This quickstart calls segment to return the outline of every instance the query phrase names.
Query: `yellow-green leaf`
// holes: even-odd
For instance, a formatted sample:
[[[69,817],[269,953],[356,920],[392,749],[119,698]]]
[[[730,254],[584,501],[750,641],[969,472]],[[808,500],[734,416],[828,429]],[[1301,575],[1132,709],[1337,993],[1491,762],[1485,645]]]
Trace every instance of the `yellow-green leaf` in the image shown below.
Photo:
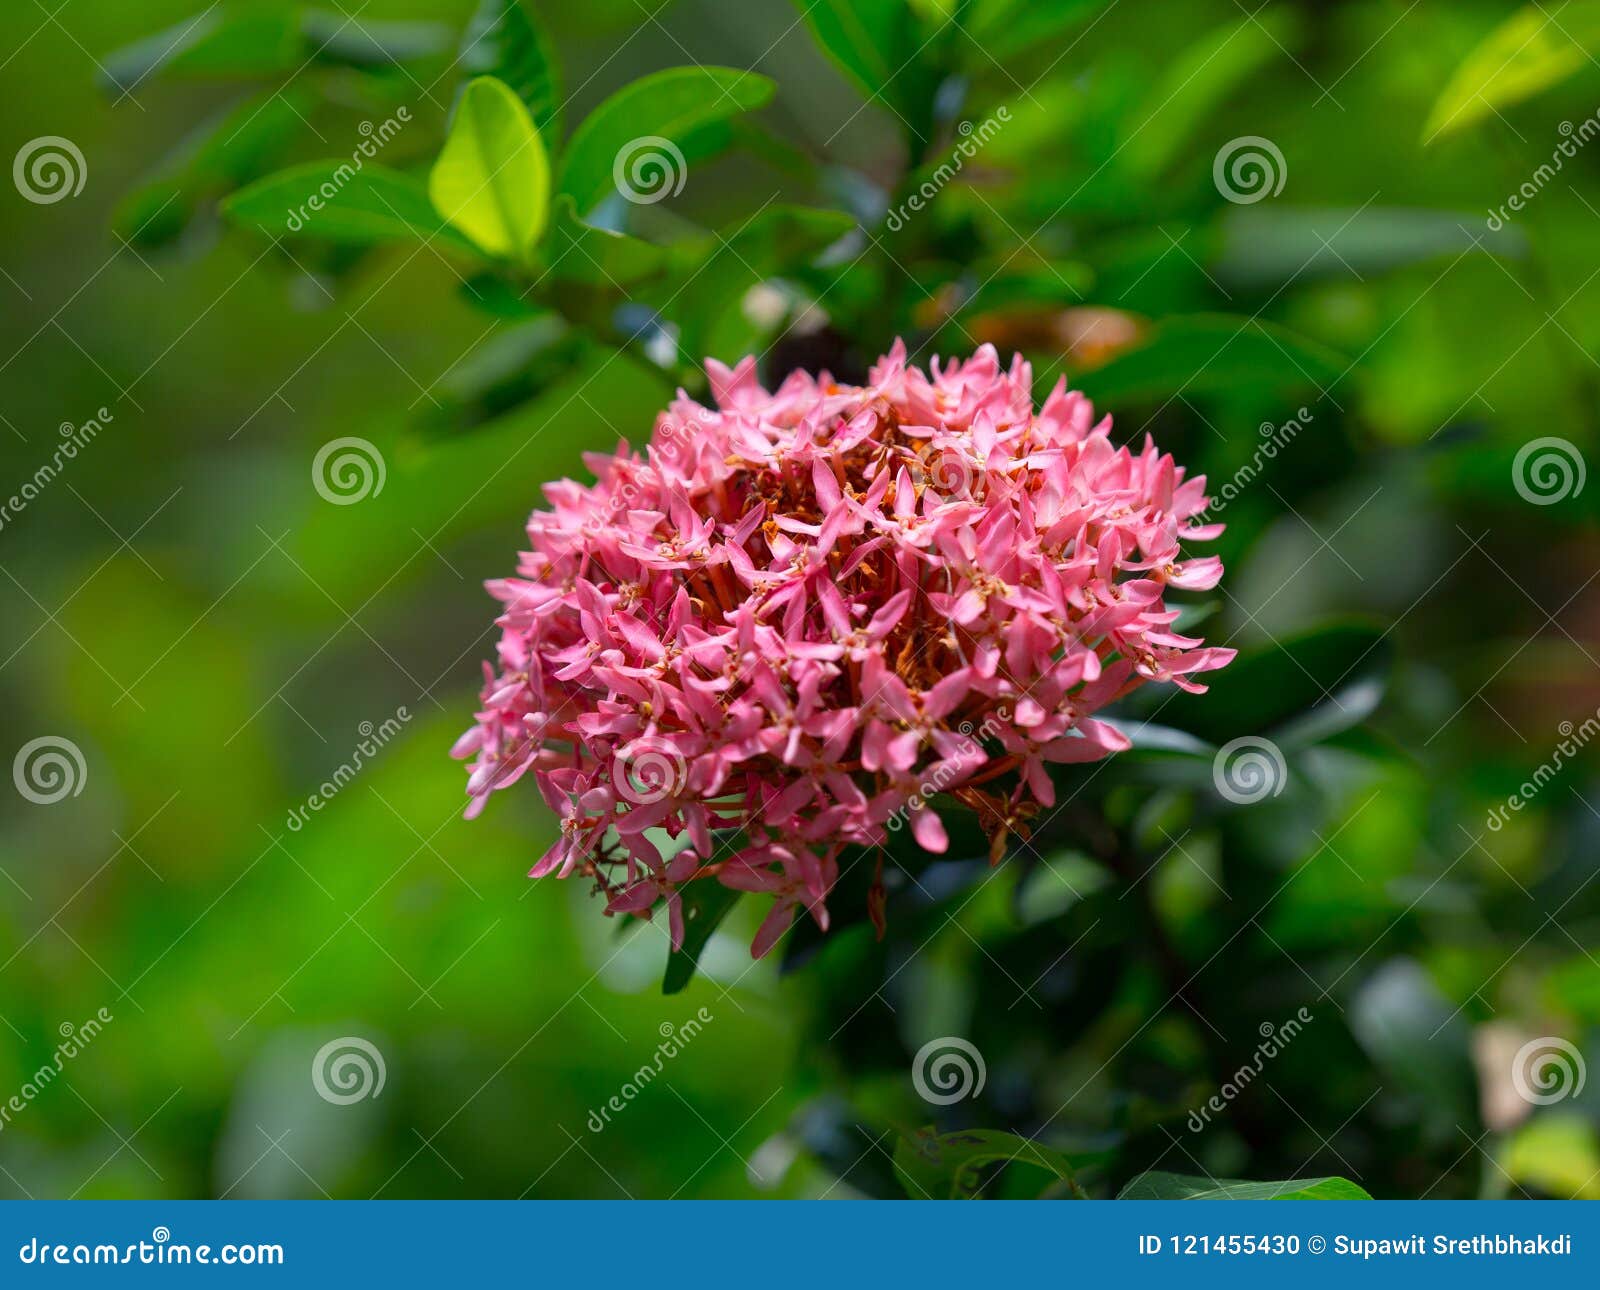
[[[547,152],[525,104],[506,84],[493,77],[479,77],[466,85],[444,146],[429,177],[429,195],[438,213],[488,254],[525,261],[545,228],[549,211],[550,173]]]
[[[1590,52],[1600,46],[1600,4],[1592,0],[1578,0],[1561,10],[1555,19],[1539,5],[1531,4],[1517,11],[1488,34],[1461,63],[1432,109],[1422,135],[1426,143],[1463,128],[1499,110],[1522,101],[1562,81],[1591,61]]]

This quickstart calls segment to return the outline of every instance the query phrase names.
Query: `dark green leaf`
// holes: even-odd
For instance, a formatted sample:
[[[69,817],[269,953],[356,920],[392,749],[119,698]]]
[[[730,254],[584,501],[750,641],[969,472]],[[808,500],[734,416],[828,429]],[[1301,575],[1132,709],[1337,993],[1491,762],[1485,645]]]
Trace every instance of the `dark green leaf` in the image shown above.
[[[1265,733],[1282,726],[1303,744],[1309,735],[1320,739],[1365,718],[1373,708],[1373,682],[1380,683],[1390,660],[1381,628],[1365,622],[1340,622],[1245,653],[1224,668],[1206,676],[1210,688],[1205,695],[1177,694],[1164,703],[1161,719],[1219,745],[1241,735]]]
[[[1486,230],[1482,216],[1439,211],[1369,207],[1361,210],[1265,205],[1231,208],[1222,221],[1216,273],[1226,284],[1257,287],[1321,277],[1354,277],[1360,279],[1404,265],[1471,250],[1520,257],[1526,250],[1525,240],[1516,229]]]
[[[991,1130],[970,1130],[939,1135],[931,1126],[919,1130],[913,1139],[900,1138],[895,1148],[894,1165],[896,1174],[911,1199],[970,1199],[977,1195],[983,1183],[983,1167],[1003,1161],[1042,1168],[1066,1183],[1074,1198],[1083,1198],[1082,1189],[1077,1186],[1071,1160],[1062,1153],[1015,1134]]]
[[[523,0],[482,0],[463,34],[458,62],[469,76],[491,75],[506,83],[525,102],[540,133],[552,151],[558,148],[561,137],[561,93],[557,66],[549,41]]]
[[[684,989],[694,977],[700,955],[716,928],[736,903],[741,893],[712,879],[704,879],[690,883],[681,890],[685,928],[682,946],[669,954],[662,984],[663,994],[675,994]]]
[[[575,348],[566,323],[548,312],[497,331],[457,363],[433,388],[433,401],[424,408],[420,420],[425,435],[457,434],[491,421],[553,386],[573,361]]]
[[[1329,1177],[1268,1182],[1250,1182],[1187,1176],[1160,1172],[1146,1172],[1135,1177],[1120,1193],[1118,1199],[1139,1200],[1367,1200],[1372,1198],[1363,1188],[1343,1178]]]
[[[128,92],[154,74],[218,77],[261,75],[294,70],[299,64],[302,46],[294,12],[281,6],[226,9],[214,6],[195,18],[187,19],[105,57],[98,79],[109,91]]]
[[[1150,723],[1126,723],[1112,721],[1113,725],[1122,730],[1131,740],[1134,750],[1141,750],[1207,758],[1211,757],[1216,751],[1213,746],[1185,731]]]
[[[584,215],[616,188],[616,174],[629,175],[630,166],[661,163],[661,169],[649,173],[650,199],[658,201],[656,181],[664,179],[667,192],[676,192],[683,183],[682,163],[696,159],[696,149],[684,146],[695,131],[706,125],[764,105],[772,97],[774,82],[755,73],[721,67],[689,67],[664,70],[633,82],[599,104],[576,130],[563,158],[559,191],[572,196],[577,213]],[[652,141],[665,140],[670,149]]]
[[[794,0],[821,51],[853,81],[867,99],[896,115],[917,149],[929,142],[932,102],[936,77],[920,56],[927,37],[920,33],[916,15],[906,0]]]
[[[1410,1094],[1416,1105],[1416,1118],[1431,1120],[1440,1132],[1450,1132],[1453,1124],[1474,1122],[1478,1113],[1478,1094],[1473,1062],[1473,1028],[1466,1015],[1436,985],[1425,968],[1410,958],[1397,958],[1378,966],[1353,994],[1346,1015],[1351,1032],[1381,1073],[1385,1084]]]
[[[301,28],[306,44],[306,57],[321,63],[365,68],[391,66],[444,53],[451,47],[452,29],[443,23],[362,21],[344,13],[310,9],[302,15]]]
[[[1170,61],[1164,74],[1152,85],[1144,106],[1133,115],[1138,127],[1123,148],[1121,159],[1132,171],[1147,177],[1159,174],[1181,155],[1190,155],[1185,147],[1230,94],[1268,63],[1292,56],[1300,20],[1295,10],[1279,7],[1261,14],[1249,13],[1208,32],[1177,58]]]
[[[225,199],[221,211],[232,222],[272,236],[311,236],[342,243],[369,244],[398,240],[435,239],[455,249],[474,250],[471,241],[440,220],[421,181],[379,166],[365,165],[358,169],[351,161],[330,160],[306,163],[268,176]]]
[[[1146,343],[1077,378],[1075,383],[1091,397],[1102,402],[1159,401],[1177,397],[1233,392],[1246,385],[1269,389],[1325,387],[1343,375],[1346,366],[1335,353],[1276,324],[1225,315],[1195,315],[1171,319],[1154,328]]]
[[[313,95],[307,88],[291,87],[248,99],[190,136],[159,168],[157,177],[123,199],[113,219],[120,235],[141,246],[157,246],[180,234],[202,202],[257,178],[286,153],[313,110]]]
[[[459,285],[459,295],[475,308],[501,318],[523,320],[542,314],[547,307],[539,301],[531,286],[512,281],[503,273],[496,270],[474,275]]]
[[[555,216],[545,251],[545,270],[539,277],[593,286],[623,289],[661,271],[668,258],[668,250],[652,243],[587,224],[576,215],[571,197],[562,193],[557,199]]]
[[[972,43],[963,51],[968,65],[974,73],[991,73],[998,65],[1039,50],[1053,48],[1068,29],[1084,23],[1106,7],[1112,0],[1061,0],[1055,4],[1042,4],[1035,0],[973,0],[965,22],[969,27]]]

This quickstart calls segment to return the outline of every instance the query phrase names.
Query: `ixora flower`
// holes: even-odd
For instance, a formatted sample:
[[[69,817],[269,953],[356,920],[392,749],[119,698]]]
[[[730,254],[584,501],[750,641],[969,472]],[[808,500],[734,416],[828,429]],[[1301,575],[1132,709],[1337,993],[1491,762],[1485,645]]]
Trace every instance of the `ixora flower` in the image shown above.
[[[487,584],[503,607],[497,667],[486,666],[481,712],[453,752],[471,758],[468,816],[528,772],[561,820],[561,836],[531,872],[591,878],[616,912],[648,917],[664,903],[675,947],[682,942],[684,886],[707,881],[776,898],[752,948],[765,955],[803,908],[826,930],[828,897],[841,869],[904,824],[927,853],[948,847],[933,795],[977,813],[998,862],[1010,836],[1055,799],[1047,764],[1091,762],[1128,747],[1128,738],[1094,713],[1149,680],[1202,691],[1194,676],[1225,665],[1234,653],[1176,633],[1167,589],[1211,589],[1223,572],[1216,556],[1185,559],[1179,543],[1216,537],[1221,526],[1192,523],[1205,508],[1204,477],[1191,479],[1148,440],[1138,452],[1116,447],[1086,400],[1060,383],[1036,411],[1029,365],[1017,357],[1006,371],[992,346],[923,374],[898,342],[861,388],[796,371],[772,394],[758,385],[754,361],[708,365],[715,409],[680,395],[657,420],[648,449],[586,458],[596,483],[554,482],[530,519],[517,577]],[[875,881],[869,906],[881,932],[882,887]]]

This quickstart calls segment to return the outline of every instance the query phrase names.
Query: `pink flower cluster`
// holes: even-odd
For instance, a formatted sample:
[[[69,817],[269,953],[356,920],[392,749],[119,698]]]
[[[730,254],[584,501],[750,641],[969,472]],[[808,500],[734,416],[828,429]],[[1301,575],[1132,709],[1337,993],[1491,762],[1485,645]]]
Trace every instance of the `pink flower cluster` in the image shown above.
[[[774,394],[757,384],[754,360],[708,366],[716,409],[681,394],[658,419],[648,450],[588,458],[595,485],[563,480],[544,488],[550,508],[532,514],[517,577],[488,584],[503,607],[497,669],[488,666],[478,721],[454,749],[472,763],[468,814],[529,771],[562,824],[559,838],[531,874],[586,875],[608,896],[607,912],[648,916],[664,901],[675,946],[683,937],[682,888],[699,880],[776,897],[752,950],[765,955],[803,907],[826,929],[828,896],[852,847],[874,847],[904,823],[925,851],[943,852],[948,837],[930,799],[937,793],[977,813],[999,859],[1009,834],[1055,800],[1047,763],[1090,762],[1129,746],[1126,736],[1093,714],[1148,680],[1201,690],[1193,676],[1225,665],[1234,653],[1175,633],[1167,589],[1211,589],[1222,574],[1217,557],[1184,559],[1179,542],[1215,537],[1221,526],[1190,523],[1205,509],[1204,478],[1190,479],[1149,441],[1136,453],[1115,446],[1085,399],[1061,383],[1035,411],[1029,365],[1018,357],[1007,372],[987,344],[971,360],[918,370],[898,341],[861,388],[794,371]],[[882,888],[875,881],[870,907],[880,921]]]

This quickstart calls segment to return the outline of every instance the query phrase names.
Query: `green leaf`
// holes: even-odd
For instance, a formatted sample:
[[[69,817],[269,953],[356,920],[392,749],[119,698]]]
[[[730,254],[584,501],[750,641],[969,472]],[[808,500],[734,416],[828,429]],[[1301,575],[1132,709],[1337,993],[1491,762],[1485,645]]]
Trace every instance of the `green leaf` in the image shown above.
[[[165,74],[204,77],[250,76],[292,71],[300,64],[302,42],[293,11],[279,6],[224,10],[215,6],[196,18],[188,19],[106,56],[97,78],[104,89],[128,93],[153,74]]]
[[[1259,650],[1242,654],[1225,668],[1206,676],[1210,690],[1204,695],[1178,694],[1162,705],[1162,720],[1218,745],[1241,735],[1263,733],[1281,727],[1299,744],[1325,737],[1367,717],[1375,704],[1374,682],[1380,687],[1391,657],[1383,632],[1372,623],[1346,620],[1281,640]]]
[[[927,39],[919,31],[916,15],[906,0],[794,0],[821,51],[853,81],[867,99],[889,110],[919,145],[928,142],[935,76],[918,56]]]
[[[697,968],[699,957],[714,931],[732,908],[742,893],[709,878],[693,882],[681,889],[685,930],[681,947],[669,954],[662,984],[662,994],[669,995],[682,991],[691,981]]]
[[[302,14],[301,29],[306,45],[306,57],[320,63],[363,68],[390,66],[445,53],[451,46],[452,28],[442,22],[358,21],[345,13],[311,9]]]
[[[1264,205],[1230,208],[1221,221],[1216,274],[1226,284],[1255,288],[1328,277],[1353,277],[1359,280],[1409,264],[1472,251],[1513,256],[1525,255],[1526,241],[1517,229],[1486,230],[1483,217],[1448,211],[1370,207],[1359,209]]]
[[[1490,32],[1462,61],[1432,108],[1422,136],[1425,143],[1462,129],[1558,84],[1592,61],[1589,52],[1600,48],[1600,4],[1592,0],[1577,0],[1561,9],[1557,20],[1540,4],[1525,5]]]
[[[536,127],[552,149],[558,146],[561,136],[561,94],[557,65],[548,39],[522,0],[482,0],[463,35],[457,62],[469,76],[491,75],[506,83],[528,106]]]
[[[1132,172],[1148,178],[1161,172],[1180,155],[1193,155],[1185,146],[1228,96],[1269,62],[1291,56],[1299,28],[1298,14],[1292,9],[1276,8],[1259,15],[1253,13],[1207,32],[1178,57],[1169,61],[1147,95],[1145,106],[1133,115],[1141,125],[1124,145],[1122,159]]]
[[[1267,1182],[1250,1182],[1187,1176],[1160,1172],[1145,1172],[1132,1179],[1118,1196],[1119,1200],[1371,1200],[1371,1196],[1361,1186],[1339,1177],[1327,1177]]]
[[[589,225],[577,216],[571,197],[561,193],[557,198],[555,216],[546,249],[544,275],[556,281],[622,289],[661,272],[669,257],[666,248],[623,234]]]
[[[493,421],[556,385],[575,360],[578,348],[565,321],[546,312],[496,331],[455,364],[432,388],[433,402],[424,406],[417,419],[424,435],[430,438],[457,435]]]
[[[633,82],[599,104],[575,131],[563,161],[558,191],[571,195],[578,214],[586,214],[615,189],[617,172],[626,175],[630,161],[662,160],[669,189],[675,192],[683,183],[682,165],[707,154],[691,144],[694,132],[710,124],[765,105],[775,88],[772,80],[748,71],[718,67],[670,68]],[[662,139],[670,148],[655,144]]]
[[[526,261],[548,222],[550,187],[549,165],[543,142],[522,100],[503,82],[490,76],[470,81],[459,102],[445,145],[430,174],[427,190],[438,212],[490,255]]]
[[[298,15],[292,5],[262,3],[228,10],[215,5],[196,18],[187,19],[107,56],[98,78],[103,87],[120,92],[129,91],[152,75],[207,77],[260,76],[301,70],[308,62],[364,68],[390,66],[447,51],[451,31],[445,24],[421,22],[358,22],[341,13],[312,9]]]
[[[1236,392],[1241,386],[1251,385],[1269,390],[1329,385],[1343,374],[1346,365],[1331,351],[1280,326],[1257,319],[1205,314],[1174,318],[1154,328],[1145,344],[1079,376],[1074,383],[1093,399],[1103,402],[1160,401],[1174,397]]]
[[[472,244],[457,231],[442,223],[419,180],[379,166],[356,164],[346,159],[311,162],[269,175],[230,196],[222,204],[222,212],[231,222],[276,237],[292,235],[318,237],[334,242],[364,245],[392,241],[436,238],[457,249],[473,250]]]
[[[192,134],[162,163],[155,175],[119,203],[113,222],[120,235],[140,246],[159,246],[181,233],[202,202],[257,178],[287,152],[313,110],[313,94],[305,87],[292,87],[249,98]]]
[[[1447,996],[1418,961],[1400,956],[1373,968],[1350,997],[1345,1019],[1353,1036],[1370,1058],[1385,1086],[1412,1099],[1411,1118],[1420,1131],[1448,1132],[1451,1125],[1468,1122],[1478,1114],[1479,1094],[1473,1059],[1473,1025],[1453,999]],[[1382,833],[1387,845],[1393,845],[1394,829]],[[1319,907],[1325,916],[1331,902],[1323,900]],[[1336,843],[1344,850],[1348,839]]]
[[[471,276],[459,285],[457,294],[470,305],[492,316],[514,320],[525,320],[543,314],[548,308],[534,294],[531,287],[513,282],[502,272],[494,269]]]
[[[894,1155],[895,1173],[911,1199],[972,1199],[981,1189],[983,1167],[1001,1161],[1041,1167],[1065,1182],[1074,1198],[1084,1198],[1076,1182],[1072,1162],[1066,1155],[1015,1134],[990,1130],[970,1130],[939,1135],[931,1126],[920,1129],[913,1139],[899,1138]]]
[[[965,60],[974,73],[985,74],[1036,51],[1062,48],[1061,39],[1068,29],[1082,24],[1109,5],[1112,0],[1059,0],[1053,4],[1042,4],[1035,0],[972,0],[965,22],[970,29],[971,42],[962,42]]]
[[[1128,736],[1134,750],[1210,759],[1217,751],[1212,745],[1183,730],[1148,722],[1130,723],[1107,721]]]
[[[1505,1144],[1498,1164],[1511,1181],[1555,1199],[1600,1199],[1600,1138],[1592,1121],[1579,1111],[1547,1111],[1524,1124]]]

